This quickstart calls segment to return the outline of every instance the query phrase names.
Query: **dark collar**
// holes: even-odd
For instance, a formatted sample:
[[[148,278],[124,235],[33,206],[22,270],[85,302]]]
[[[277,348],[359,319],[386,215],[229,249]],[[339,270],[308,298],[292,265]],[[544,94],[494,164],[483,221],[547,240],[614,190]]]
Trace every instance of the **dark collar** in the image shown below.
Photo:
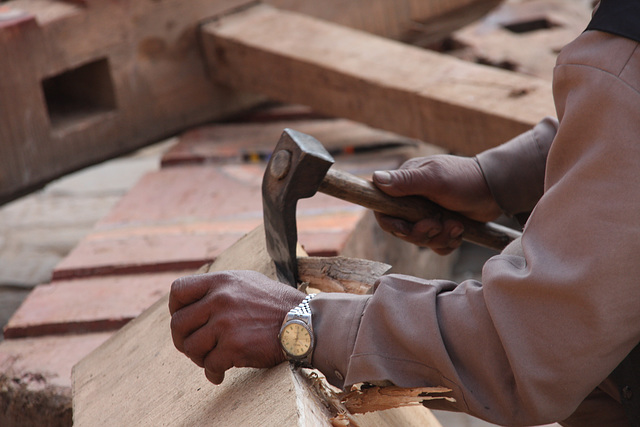
[[[640,0],[602,0],[586,30],[597,30],[613,34],[638,41],[640,41]]]

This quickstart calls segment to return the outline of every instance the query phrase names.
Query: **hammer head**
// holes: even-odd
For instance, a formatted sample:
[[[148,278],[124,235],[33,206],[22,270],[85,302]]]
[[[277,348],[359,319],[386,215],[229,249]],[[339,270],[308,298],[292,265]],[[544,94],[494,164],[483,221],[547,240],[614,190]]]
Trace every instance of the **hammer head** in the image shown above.
[[[328,170],[334,162],[332,157],[319,141],[308,135],[289,129],[284,129],[266,168],[262,185],[264,223],[267,249],[276,266],[279,280],[297,288],[297,264],[296,251],[297,241],[296,208],[298,199],[311,197],[316,193]]]

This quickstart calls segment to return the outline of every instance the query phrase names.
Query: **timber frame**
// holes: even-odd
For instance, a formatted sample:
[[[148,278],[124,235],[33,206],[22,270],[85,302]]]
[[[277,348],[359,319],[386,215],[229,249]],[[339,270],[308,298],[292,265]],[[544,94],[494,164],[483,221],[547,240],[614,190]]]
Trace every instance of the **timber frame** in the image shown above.
[[[62,175],[160,140],[196,125],[233,116],[264,101],[264,96],[233,90],[211,80],[206,70],[198,36],[200,24],[231,11],[254,6],[254,0],[125,0],[116,2],[95,0],[11,0],[0,3],[0,123],[0,204],[16,198]],[[339,0],[265,0],[271,6],[294,11],[390,38],[410,38],[418,25],[473,5],[474,14],[497,4],[500,0],[352,0],[346,3]]]

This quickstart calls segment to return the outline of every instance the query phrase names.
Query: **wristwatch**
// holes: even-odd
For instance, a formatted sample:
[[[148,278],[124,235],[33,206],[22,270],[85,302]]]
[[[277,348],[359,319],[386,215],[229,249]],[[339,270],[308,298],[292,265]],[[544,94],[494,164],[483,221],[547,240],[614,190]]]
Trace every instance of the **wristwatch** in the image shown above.
[[[309,301],[318,294],[310,294],[297,306],[290,310],[286,316],[280,329],[279,338],[280,343],[286,358],[298,366],[311,367],[312,356],[315,342],[311,319],[311,313]]]

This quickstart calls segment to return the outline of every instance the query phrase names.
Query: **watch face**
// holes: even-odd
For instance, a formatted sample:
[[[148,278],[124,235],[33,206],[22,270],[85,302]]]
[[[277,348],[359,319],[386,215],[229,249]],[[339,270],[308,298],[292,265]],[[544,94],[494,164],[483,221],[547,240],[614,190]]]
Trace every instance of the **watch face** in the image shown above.
[[[308,353],[311,347],[311,336],[309,332],[302,324],[296,323],[290,323],[284,327],[281,333],[280,339],[282,347],[287,353],[293,357],[301,357]]]

